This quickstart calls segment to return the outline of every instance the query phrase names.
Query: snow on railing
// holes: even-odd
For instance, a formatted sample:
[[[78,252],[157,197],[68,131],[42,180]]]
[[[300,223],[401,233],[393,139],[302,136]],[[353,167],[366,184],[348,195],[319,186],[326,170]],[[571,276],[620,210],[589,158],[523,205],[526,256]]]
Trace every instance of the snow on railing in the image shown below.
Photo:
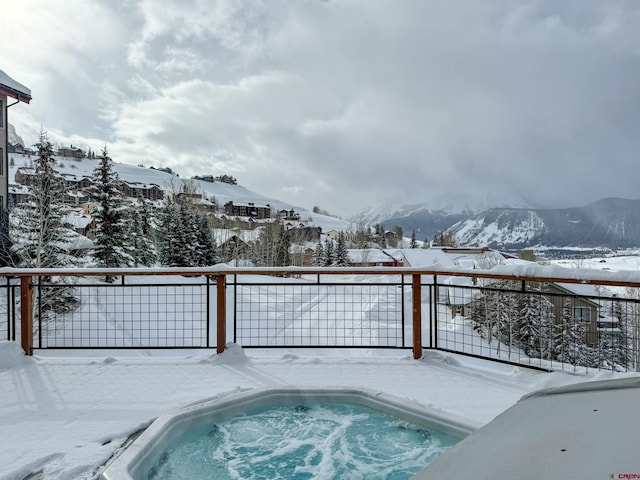
[[[55,348],[76,349],[128,349],[213,348],[221,353],[231,339],[247,348],[411,348],[415,359],[421,358],[423,348],[437,349],[509,363],[546,369],[565,368],[605,368],[615,370],[637,370],[640,345],[640,274],[533,265],[500,266],[487,270],[455,268],[366,267],[350,268],[233,268],[223,264],[208,268],[66,269],[0,269],[6,295],[0,295],[0,328],[6,327],[8,341],[14,339],[18,330],[23,349],[30,355],[35,349]],[[610,328],[600,328],[605,318]]]

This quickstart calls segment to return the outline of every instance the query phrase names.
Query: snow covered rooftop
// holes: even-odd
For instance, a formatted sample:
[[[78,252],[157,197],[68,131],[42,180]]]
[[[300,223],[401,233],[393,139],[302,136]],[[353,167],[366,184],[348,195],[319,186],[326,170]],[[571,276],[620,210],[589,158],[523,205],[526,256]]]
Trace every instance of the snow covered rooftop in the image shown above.
[[[69,224],[75,228],[85,228],[94,220],[90,215],[68,214],[63,219],[64,222]]]
[[[397,259],[384,251],[379,249],[347,249],[347,251],[350,261],[354,263],[368,263],[372,264],[392,262]]]
[[[22,84],[16,81],[4,72],[5,71],[0,70],[0,93],[4,93],[6,95],[24,102],[29,103],[31,99],[31,90]]]

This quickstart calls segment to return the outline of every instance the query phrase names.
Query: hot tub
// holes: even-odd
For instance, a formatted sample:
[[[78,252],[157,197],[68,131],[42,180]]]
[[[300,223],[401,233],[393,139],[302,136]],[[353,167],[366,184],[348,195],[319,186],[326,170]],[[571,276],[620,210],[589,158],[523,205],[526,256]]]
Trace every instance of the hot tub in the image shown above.
[[[146,480],[154,477],[153,472],[166,454],[167,448],[178,438],[199,425],[218,422],[243,413],[272,406],[307,406],[323,404],[348,404],[361,406],[390,415],[396,418],[427,429],[434,430],[448,436],[460,440],[476,430],[477,426],[465,420],[421,405],[410,401],[379,392],[357,389],[325,388],[261,388],[230,395],[222,399],[206,401],[183,408],[175,412],[163,415],[156,420],[116,458],[106,468],[101,475],[102,480]]]

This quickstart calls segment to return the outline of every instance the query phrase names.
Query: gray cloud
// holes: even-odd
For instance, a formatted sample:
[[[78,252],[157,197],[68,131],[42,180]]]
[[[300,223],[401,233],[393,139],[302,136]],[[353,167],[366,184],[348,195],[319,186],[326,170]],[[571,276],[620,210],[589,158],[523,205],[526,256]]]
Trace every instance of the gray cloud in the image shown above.
[[[14,45],[0,45],[1,68],[33,89],[34,102],[10,112],[21,135],[32,136],[42,122],[59,140],[98,147],[107,142],[114,157],[127,163],[169,166],[184,175],[231,173],[250,189],[302,206],[318,205],[343,214],[391,196],[415,203],[449,191],[515,193],[541,205],[576,205],[606,196],[638,197],[634,179],[640,112],[637,86],[640,79],[640,7],[630,2],[585,0],[578,1],[526,0],[522,2],[466,0],[462,2],[408,0],[403,2],[346,0],[289,2],[284,0],[252,1],[73,1],[45,9],[43,0],[26,0],[8,8]]]

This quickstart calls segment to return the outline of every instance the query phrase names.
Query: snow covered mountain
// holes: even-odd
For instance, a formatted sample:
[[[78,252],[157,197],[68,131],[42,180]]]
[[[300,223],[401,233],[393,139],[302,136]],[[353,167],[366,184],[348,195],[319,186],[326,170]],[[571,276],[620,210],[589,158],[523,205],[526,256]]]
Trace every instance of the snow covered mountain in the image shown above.
[[[457,192],[448,194],[436,196],[424,203],[407,205],[391,200],[384,201],[363,211],[353,215],[349,219],[352,223],[367,225],[382,223],[389,229],[399,225],[407,233],[414,231],[419,239],[425,238],[432,239],[435,233],[446,230],[454,224],[471,216],[492,208],[500,207],[531,208],[530,204],[521,198],[496,192],[486,192],[482,195],[463,192]]]
[[[559,209],[531,209],[499,208],[491,209],[464,219],[449,228],[448,232],[453,233],[460,245],[489,246],[502,249],[519,249],[537,246],[556,247],[575,247],[596,248],[601,247],[614,249],[640,246],[640,200],[631,200],[616,198],[607,198],[582,207]]]
[[[25,144],[25,143],[21,136],[18,135],[14,126],[10,123],[9,122],[7,131],[8,137],[8,142],[13,145],[19,144],[23,146],[24,148]]]
[[[405,204],[395,199],[386,199],[377,204],[350,216],[349,220],[355,223],[372,224],[384,222],[393,219],[407,218],[426,213],[436,214],[444,216],[453,215],[471,215],[492,208],[502,207],[523,208],[532,208],[530,204],[521,198],[514,196],[497,192],[486,192],[482,195],[465,192],[456,192],[435,196],[425,203]]]
[[[407,235],[414,230],[418,239],[432,239],[436,233],[446,231],[454,234],[460,245],[489,246],[505,250],[515,250],[537,246],[551,247],[618,248],[640,247],[640,200],[628,200],[616,198],[604,199],[582,207],[549,209],[534,208],[523,200],[516,197],[492,194],[482,197],[466,194],[455,194],[436,197],[424,204],[400,205],[387,202],[350,217],[351,221],[357,224],[368,224],[383,223],[387,229],[400,226]]]

